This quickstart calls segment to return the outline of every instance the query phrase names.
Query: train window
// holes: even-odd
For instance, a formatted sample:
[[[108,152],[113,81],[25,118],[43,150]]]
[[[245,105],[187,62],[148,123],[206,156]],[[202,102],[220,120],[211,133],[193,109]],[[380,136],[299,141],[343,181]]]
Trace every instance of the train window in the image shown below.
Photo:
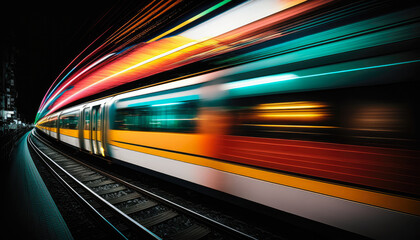
[[[51,123],[49,119],[45,121],[42,125],[43,127],[50,128],[51,127]]]
[[[78,129],[79,116],[79,112],[78,111],[74,111],[72,112],[63,114],[60,118],[60,128],[67,129]]]
[[[52,117],[54,118],[49,119],[48,123],[48,127],[52,128],[56,128],[56,125],[57,117]]]
[[[98,108],[97,113],[96,125],[98,126],[96,126],[98,131],[99,130],[101,129],[101,123],[102,125],[101,120],[101,108]]]
[[[196,127],[197,114],[198,110],[198,105],[197,101],[179,101],[181,102],[166,103],[162,104],[146,105],[134,108],[117,109],[116,118],[112,128],[122,130],[149,131],[178,132],[194,132]]]
[[[84,109],[84,130],[89,130],[90,128],[90,115],[89,108],[85,108],[87,109]]]

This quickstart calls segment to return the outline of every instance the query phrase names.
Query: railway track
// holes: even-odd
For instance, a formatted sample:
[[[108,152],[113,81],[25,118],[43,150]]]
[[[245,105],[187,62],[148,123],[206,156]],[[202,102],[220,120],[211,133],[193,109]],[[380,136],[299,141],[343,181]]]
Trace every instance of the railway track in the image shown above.
[[[188,209],[153,193],[93,167],[53,147],[33,131],[28,138],[29,144],[57,179],[84,205],[103,227],[113,238],[126,239],[245,239],[256,239],[250,236]]]

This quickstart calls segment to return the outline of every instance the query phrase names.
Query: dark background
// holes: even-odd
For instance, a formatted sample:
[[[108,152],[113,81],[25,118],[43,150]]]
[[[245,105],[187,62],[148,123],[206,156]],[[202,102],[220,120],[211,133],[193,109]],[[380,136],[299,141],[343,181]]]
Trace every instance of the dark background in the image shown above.
[[[17,111],[23,121],[28,123],[34,121],[37,111],[42,100],[49,88],[64,69],[88,46],[95,41],[74,63],[59,79],[60,79],[82,59],[102,44],[110,36],[131,19],[137,15],[141,9],[150,4],[152,0],[119,0],[117,1],[54,2],[54,4],[42,3],[6,3],[0,7],[1,41],[0,50],[2,55],[12,54],[15,59],[15,83],[18,94],[17,101]],[[212,6],[219,1],[209,0],[184,0],[170,11],[146,24],[142,27],[126,34],[127,44],[133,44],[141,42],[157,35],[204,10]],[[188,27],[198,24],[244,1],[236,0],[201,18]],[[104,51],[112,49],[125,47],[111,41]],[[141,33],[141,37],[137,37]]]
[[[105,32],[104,36],[112,31],[113,22],[126,18],[124,10],[131,6],[112,1],[103,1],[97,4],[92,3],[83,5],[78,2],[56,2],[52,5],[47,2],[42,4],[29,4],[25,2],[2,5],[1,10],[1,44],[0,49],[3,62],[5,54],[13,54],[15,59],[15,83],[18,94],[17,103],[17,110],[24,122],[33,122],[40,104],[49,87],[65,67],[84,49],[101,34]]]

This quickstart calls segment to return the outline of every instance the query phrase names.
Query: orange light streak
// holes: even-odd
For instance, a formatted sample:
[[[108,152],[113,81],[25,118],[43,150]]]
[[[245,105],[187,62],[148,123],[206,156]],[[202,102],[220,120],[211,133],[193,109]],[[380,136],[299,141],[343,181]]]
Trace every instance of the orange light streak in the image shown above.
[[[62,94],[56,104],[52,106],[51,112],[70,102],[128,82],[146,77],[161,72],[165,71],[226,52],[231,51],[244,46],[243,41],[251,36],[252,32],[256,33],[256,29],[269,29],[275,24],[294,15],[299,14],[317,7],[332,0],[326,0],[312,3],[310,2],[285,10],[283,9],[299,4],[302,0],[290,1],[287,6],[281,6],[278,13],[274,14],[213,38],[205,39],[191,39],[182,35],[174,36],[147,43],[140,44],[125,52],[121,56],[111,59],[108,63],[89,71],[86,76],[82,76],[77,82],[73,84],[73,89]],[[155,18],[154,13],[161,14],[181,1],[173,1],[159,6],[158,8],[152,8],[132,19],[144,18],[134,24],[132,23],[120,29],[118,33],[106,41],[122,40],[120,37],[141,26],[145,22]],[[194,17],[155,38],[162,37],[186,25],[194,19]],[[254,44],[260,41],[265,41],[264,36],[256,38],[249,44]]]
[[[130,28],[133,24],[137,23],[138,19],[144,16],[144,14],[147,14],[147,12],[145,13],[142,12],[157,1],[155,0],[153,0],[153,1],[140,10],[139,12],[126,23],[122,26],[113,34],[109,37],[106,43],[108,43],[114,40],[114,39],[118,39],[121,35],[122,36],[121,32],[124,31],[128,28]],[[152,7],[152,9],[160,4],[160,2],[164,1],[165,0],[161,0],[161,1]],[[146,11],[150,11],[150,8],[149,10]],[[143,15],[140,15],[141,14]]]

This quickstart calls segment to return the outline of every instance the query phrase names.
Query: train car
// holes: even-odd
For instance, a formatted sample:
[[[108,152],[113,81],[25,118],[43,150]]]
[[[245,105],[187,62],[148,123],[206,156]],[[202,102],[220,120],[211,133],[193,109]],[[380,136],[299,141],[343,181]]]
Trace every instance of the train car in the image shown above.
[[[52,114],[46,118],[43,119],[37,123],[37,127],[42,131],[48,135],[56,139],[58,138],[58,125],[57,127],[59,113],[55,113],[53,114]]]
[[[146,169],[187,182],[229,194],[245,200],[372,238],[413,238],[418,234],[415,226],[420,226],[420,173],[418,141],[417,90],[420,84],[416,78],[420,64],[417,42],[420,36],[417,7],[370,18],[283,42],[276,42],[260,49],[232,56],[239,64],[221,70],[175,79],[71,107],[42,119],[37,125],[41,130],[63,142],[120,163]],[[57,124],[56,131],[48,124]]]
[[[75,147],[80,147],[79,140],[79,132],[80,112],[79,107],[75,107],[73,108],[67,109],[61,112],[59,116],[58,123],[59,132],[58,136],[58,140],[71,145]]]
[[[141,167],[220,191],[270,207],[371,237],[378,237],[375,232],[382,226],[392,226],[393,230],[419,223],[419,202],[410,197],[419,195],[418,167],[418,150],[395,148],[410,145],[410,141],[415,141],[411,135],[407,116],[413,116],[413,106],[406,94],[415,89],[410,83],[388,84],[381,86],[360,86],[354,80],[354,86],[341,89],[328,88],[303,93],[299,92],[305,84],[297,81],[316,81],[315,79],[294,77],[283,75],[265,91],[261,90],[256,94],[243,93],[238,97],[228,92],[234,86],[243,86],[243,79],[214,85],[204,79],[216,79],[219,73],[215,73],[148,88],[117,96],[113,100],[110,109],[109,128],[107,132],[107,155],[133,165]],[[359,73],[360,80],[364,81],[366,76],[381,74],[373,66],[370,71]],[[273,91],[277,84],[297,92],[286,91],[283,95]],[[355,77],[350,69],[336,74],[338,78]],[[379,217],[381,221],[370,223],[370,230],[365,229],[367,219],[375,219]],[[400,92],[390,98],[389,91]],[[218,78],[229,79],[228,75],[222,74]],[[371,99],[370,91],[375,91],[375,98]],[[283,76],[293,79],[285,83]],[[375,60],[369,59],[370,64],[375,64]],[[357,100],[352,101],[352,96],[357,96]],[[388,79],[396,76],[384,75]]]

